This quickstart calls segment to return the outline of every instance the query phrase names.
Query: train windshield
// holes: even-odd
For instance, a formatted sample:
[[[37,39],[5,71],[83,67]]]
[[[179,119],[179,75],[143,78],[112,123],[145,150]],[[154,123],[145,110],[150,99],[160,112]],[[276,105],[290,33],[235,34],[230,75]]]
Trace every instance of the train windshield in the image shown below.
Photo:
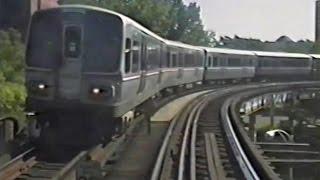
[[[35,67],[53,69],[58,68],[64,64],[63,62],[69,59],[78,60],[82,62],[82,70],[85,72],[115,72],[119,70],[122,42],[122,21],[117,17],[100,12],[90,11],[83,12],[70,10],[71,11],[51,10],[49,11],[37,12],[32,21],[27,49],[27,65],[30,67]]]

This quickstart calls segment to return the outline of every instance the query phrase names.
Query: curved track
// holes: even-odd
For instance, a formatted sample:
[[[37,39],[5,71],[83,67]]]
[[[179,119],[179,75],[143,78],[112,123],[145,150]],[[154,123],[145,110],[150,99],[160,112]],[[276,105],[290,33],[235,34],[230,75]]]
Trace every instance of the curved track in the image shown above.
[[[239,111],[235,105],[235,99],[246,92],[247,96],[251,93],[275,91],[282,89],[294,89],[298,87],[313,86],[314,81],[304,83],[272,83],[260,85],[240,86],[208,93],[199,97],[187,106],[171,124],[159,154],[157,161],[153,170],[152,177],[153,180],[160,179],[224,179],[280,179],[280,176],[274,171],[275,167],[270,163],[248,138],[242,124],[237,123],[235,120],[239,115]]]
[[[229,126],[223,126],[223,122],[219,114],[221,105],[223,104],[225,97],[237,91],[245,89],[245,87],[241,86],[237,88],[224,89],[202,95],[187,106],[184,110],[171,124],[161,150],[152,175],[152,180],[161,179],[178,179],[180,180],[189,178],[192,179],[203,179],[207,178],[212,179],[221,179],[234,178],[236,179],[249,178],[242,173],[238,173],[241,168],[236,163],[236,158],[232,153],[232,148],[228,143],[228,132],[226,136],[227,129],[234,128]],[[232,139],[236,139],[235,134],[231,134]],[[251,166],[247,160],[247,166]],[[254,177],[250,179],[256,179]]]
[[[239,102],[253,95],[293,88],[316,85],[311,83],[272,83],[270,84],[242,85],[231,87],[218,88],[211,90],[206,89],[204,92],[189,103],[179,112],[171,122],[163,139],[162,144],[159,149],[150,177],[152,180],[161,179],[176,179],[180,180],[189,179],[280,179],[279,175],[275,172],[271,162],[265,158],[264,153],[260,148],[251,142],[243,128],[242,124],[238,122],[239,114]],[[106,145],[101,144],[89,150],[81,152],[75,157],[64,163],[52,163],[37,161],[32,149],[19,156],[0,169],[0,178],[11,179],[60,179],[67,178],[71,179],[82,178],[106,178],[108,173],[112,168],[106,170],[106,164],[111,161],[117,161],[114,155],[119,153],[124,144],[135,141],[135,137],[131,135],[135,128],[148,117],[141,115],[134,121],[136,124],[128,128],[127,132]],[[169,97],[166,102],[157,103],[156,107],[158,108],[173,99]],[[141,148],[134,151],[141,153]],[[129,135],[131,138],[128,142]]]

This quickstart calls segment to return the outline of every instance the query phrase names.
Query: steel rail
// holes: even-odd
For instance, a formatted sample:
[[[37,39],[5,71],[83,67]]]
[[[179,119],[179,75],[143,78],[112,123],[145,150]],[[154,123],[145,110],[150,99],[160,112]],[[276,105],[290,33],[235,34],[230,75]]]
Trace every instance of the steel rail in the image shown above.
[[[251,165],[254,166],[255,170],[258,175],[264,179],[280,179],[279,175],[274,171],[274,167],[271,167],[269,162],[263,157],[262,152],[257,149],[256,144],[253,143],[247,135],[246,131],[240,126],[242,126],[238,112],[239,106],[242,102],[255,96],[272,92],[277,92],[286,91],[289,89],[300,89],[312,87],[319,87],[319,81],[308,81],[304,82],[294,82],[276,83],[264,84],[259,86],[259,88],[253,89],[249,91],[239,93],[233,96],[229,97],[228,102],[226,101],[224,110],[225,112],[221,111],[221,115],[228,115],[224,119],[229,118],[232,123],[234,127],[240,127],[235,129],[236,133],[243,146],[246,152],[248,157],[250,157]],[[302,146],[307,145],[305,144],[301,144]]]
[[[86,156],[88,152],[86,151],[82,151],[65,166],[51,179],[53,180],[68,179],[76,179],[76,171],[75,167],[82,161],[83,161]]]
[[[204,100],[205,101],[202,101],[198,110],[197,111],[194,122],[193,123],[192,129],[191,142],[190,147],[191,145],[190,152],[191,150],[190,157],[190,179],[192,180],[196,180],[196,138],[198,127],[198,125],[200,114],[204,108],[207,104],[208,101]]]
[[[177,114],[172,120],[167,131],[161,146],[159,152],[157,156],[157,159],[153,168],[151,176],[151,180],[158,180],[160,177],[164,161],[166,153],[167,153],[168,147],[173,134],[174,130],[181,115],[182,113],[183,115],[183,110],[177,113]],[[204,90],[203,93],[194,98],[195,99],[191,101],[193,101],[198,98],[204,96],[205,94],[209,94],[218,91],[216,90]],[[197,93],[199,93],[198,91]]]
[[[197,112],[201,104],[201,102],[197,103],[190,113],[188,117],[187,123],[184,129],[183,138],[182,144],[180,150],[179,164],[178,169],[178,180],[182,180],[184,179],[185,165],[186,153],[188,140],[190,139],[189,137],[190,133],[190,129],[192,125],[192,123],[195,119],[195,115]]]
[[[13,159],[5,164],[1,167],[0,168],[0,179],[14,179],[21,175],[23,172],[30,168],[38,162],[35,159],[35,157],[28,158],[27,160],[24,160],[25,156],[35,150],[35,148],[31,148]]]
[[[151,180],[158,180],[160,175],[163,162],[167,148],[169,144],[170,139],[173,133],[173,131],[178,119],[178,116],[176,116],[172,121],[167,131],[166,135],[164,139],[158,155],[157,158],[155,165],[153,169],[152,176],[151,175]]]
[[[222,123],[228,140],[232,150],[236,158],[240,168],[241,169],[244,176],[247,180],[259,180],[260,178],[258,174],[249,160],[235,132],[231,121],[230,118],[229,110],[231,102],[231,99],[228,99],[224,104],[221,110]]]

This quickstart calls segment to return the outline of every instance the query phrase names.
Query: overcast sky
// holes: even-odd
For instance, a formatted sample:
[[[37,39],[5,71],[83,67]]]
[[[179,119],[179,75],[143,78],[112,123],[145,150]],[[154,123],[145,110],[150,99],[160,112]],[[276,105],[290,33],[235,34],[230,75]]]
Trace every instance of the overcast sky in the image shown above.
[[[201,14],[206,28],[214,31],[219,35],[227,35],[232,37],[236,34],[242,37],[248,37],[257,38],[265,40],[275,40],[282,35],[286,35],[290,37],[294,40],[307,39],[314,40],[315,14],[315,0],[183,0],[186,2],[198,2],[202,10]]]

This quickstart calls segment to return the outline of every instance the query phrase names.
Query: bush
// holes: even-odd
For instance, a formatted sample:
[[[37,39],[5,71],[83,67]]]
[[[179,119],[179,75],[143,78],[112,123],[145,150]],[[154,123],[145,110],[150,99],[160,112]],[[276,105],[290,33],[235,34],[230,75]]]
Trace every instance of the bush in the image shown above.
[[[19,32],[12,29],[7,30],[9,31],[0,31],[0,117],[9,114],[20,114],[23,112],[26,95],[26,91],[24,87],[24,45],[21,40],[21,36]]]

